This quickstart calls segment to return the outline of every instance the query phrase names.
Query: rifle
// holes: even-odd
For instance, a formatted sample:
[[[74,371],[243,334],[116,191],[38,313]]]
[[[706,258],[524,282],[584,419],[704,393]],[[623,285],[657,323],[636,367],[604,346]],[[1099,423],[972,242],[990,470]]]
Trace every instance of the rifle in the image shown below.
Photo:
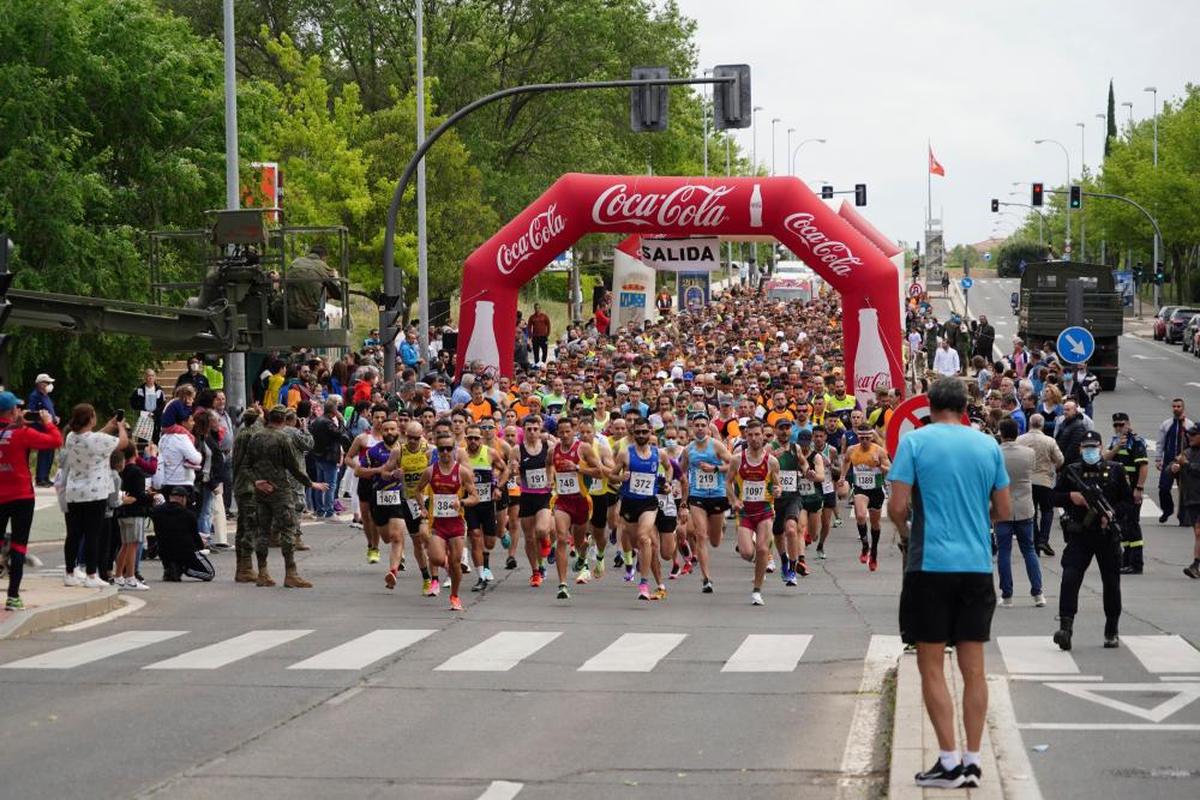
[[[1087,512],[1082,523],[1083,527],[1090,528],[1094,525],[1098,525],[1101,519],[1108,519],[1107,533],[1115,538],[1120,538],[1122,533],[1118,515],[1116,511],[1104,494],[1101,487],[1092,485],[1082,479],[1077,469],[1077,465],[1072,464],[1066,467],[1064,471],[1070,481],[1083,496],[1087,507]]]

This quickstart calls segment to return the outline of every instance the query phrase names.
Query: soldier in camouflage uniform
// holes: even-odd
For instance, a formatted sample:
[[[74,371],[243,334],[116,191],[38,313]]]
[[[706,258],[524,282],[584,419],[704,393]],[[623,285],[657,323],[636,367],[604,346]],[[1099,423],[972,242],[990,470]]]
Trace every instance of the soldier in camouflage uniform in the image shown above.
[[[267,415],[266,427],[247,441],[244,466],[253,485],[257,504],[257,533],[255,548],[258,571],[256,583],[259,587],[276,585],[267,569],[268,545],[272,534],[278,534],[286,568],[284,586],[294,588],[311,588],[312,584],[298,575],[294,558],[294,536],[299,526],[290,478],[294,478],[304,486],[324,490],[328,487],[324,484],[311,482],[290,436],[284,429],[288,409],[282,405],[273,407]]]
[[[296,258],[288,268],[284,282],[284,294],[272,312],[277,324],[284,319],[283,300],[286,296],[286,322],[288,327],[303,328],[319,324],[323,318],[325,299],[342,299],[337,273],[325,262],[326,251],[323,246],[313,245],[306,256]]]
[[[288,408],[284,429],[289,435],[298,455],[301,465],[305,464],[306,454],[312,451],[315,443],[312,436],[305,427],[301,427],[297,410]],[[293,478],[291,484],[296,500],[296,510],[297,514],[303,513],[305,506],[305,486]],[[303,542],[301,530],[297,527],[294,534],[294,549],[298,551],[310,551],[311,547]],[[305,405],[311,410],[311,404],[307,401],[300,401]],[[273,540],[270,546],[278,546],[278,542]],[[304,419],[307,420],[307,414]]]
[[[245,465],[246,448],[249,439],[263,428],[258,423],[260,414],[257,408],[250,408],[243,411],[241,428],[235,436],[232,457],[233,489],[237,505],[237,529],[235,543],[237,562],[235,581],[253,583],[258,579],[252,564],[257,526],[256,515],[256,502],[253,482]]]

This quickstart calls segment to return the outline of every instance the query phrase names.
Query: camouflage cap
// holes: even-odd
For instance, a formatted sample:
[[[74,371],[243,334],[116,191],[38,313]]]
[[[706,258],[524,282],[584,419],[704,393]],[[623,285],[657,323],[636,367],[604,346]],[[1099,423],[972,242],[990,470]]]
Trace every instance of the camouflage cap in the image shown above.
[[[290,410],[287,406],[283,404],[277,404],[270,409],[270,413],[286,414]]]

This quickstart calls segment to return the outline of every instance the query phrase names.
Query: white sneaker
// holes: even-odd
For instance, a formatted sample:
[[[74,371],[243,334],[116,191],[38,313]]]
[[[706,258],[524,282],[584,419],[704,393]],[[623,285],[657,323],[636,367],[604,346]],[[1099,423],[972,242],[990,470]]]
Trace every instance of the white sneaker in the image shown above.
[[[765,606],[765,602],[763,597],[760,591],[753,591],[751,596],[752,600],[752,605],[757,606]]]
[[[73,572],[74,577],[80,581],[81,583],[86,580],[87,576],[85,569],[81,566],[77,566]]]
[[[134,578],[126,580],[125,588],[126,590],[137,591],[149,591],[150,587],[145,583]]]
[[[1034,596],[1034,605],[1037,607],[1045,607],[1047,604],[1046,598],[1044,594],[1039,594]]]
[[[773,574],[776,570],[776,563],[773,555],[769,560],[766,567],[766,572],[769,574]]]
[[[64,574],[63,584],[67,587],[79,587],[83,585],[83,582],[72,572]]]
[[[112,585],[115,586],[118,590],[122,590],[128,588],[125,579],[122,577],[118,576],[113,578]]]
[[[1008,597],[1006,598],[1001,598],[1000,603],[1001,607],[1010,608],[1014,607],[1014,602],[1012,597]]]
[[[87,576],[82,584],[86,588],[103,588],[108,586],[108,583],[97,576]]]

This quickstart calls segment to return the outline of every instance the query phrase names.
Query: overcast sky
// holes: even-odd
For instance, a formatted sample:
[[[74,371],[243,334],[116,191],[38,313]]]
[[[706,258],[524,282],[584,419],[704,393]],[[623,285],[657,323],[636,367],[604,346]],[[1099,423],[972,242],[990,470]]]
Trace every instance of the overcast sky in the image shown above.
[[[1157,85],[1159,102],[1182,95],[1187,81],[1200,82],[1197,34],[1200,29],[1200,3],[1190,0],[1008,0],[992,3],[934,0],[678,0],[682,12],[698,22],[699,63],[704,69],[720,63],[750,63],[755,104],[765,108],[758,114],[757,155],[767,171],[772,165],[772,118],[781,118],[775,127],[776,170],[786,173],[786,128],[794,128],[792,146],[809,137],[827,138],[827,144],[807,143],[796,158],[797,174],[813,185],[825,178],[841,189],[868,183],[867,217],[892,239],[914,241],[921,237],[926,203],[926,139],[947,173],[933,178],[933,216],[943,216],[947,245],[975,242],[990,237],[996,217],[990,211],[990,198],[1028,203],[1028,187],[1019,187],[1020,197],[1008,197],[1012,181],[1064,182],[1067,165],[1060,147],[1032,144],[1035,138],[1056,138],[1069,148],[1072,174],[1079,173],[1081,138],[1076,122],[1086,122],[1086,162],[1093,169],[1102,156],[1103,122],[1094,116],[1106,112],[1108,79],[1114,79],[1119,126],[1124,127],[1128,112],[1120,103],[1132,100],[1135,119],[1152,116],[1152,99],[1142,88]],[[752,150],[751,131],[737,132],[747,152]],[[1010,232],[1017,220],[1000,215]]]

